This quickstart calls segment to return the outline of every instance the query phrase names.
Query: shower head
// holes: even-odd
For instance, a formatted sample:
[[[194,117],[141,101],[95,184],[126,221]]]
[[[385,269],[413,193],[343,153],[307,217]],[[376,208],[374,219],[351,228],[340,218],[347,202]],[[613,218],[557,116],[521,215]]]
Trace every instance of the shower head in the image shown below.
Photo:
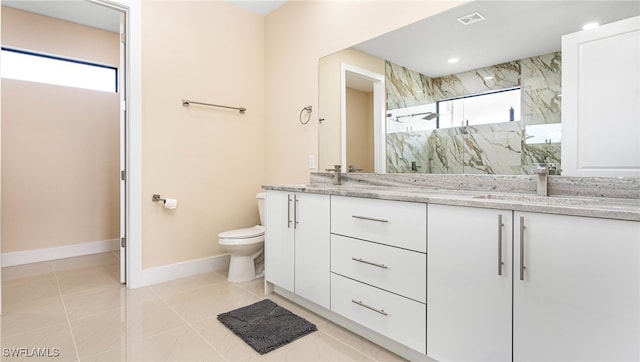
[[[424,118],[423,116],[422,119],[427,120],[432,120],[438,116],[438,114],[433,112],[427,112],[427,114]]]

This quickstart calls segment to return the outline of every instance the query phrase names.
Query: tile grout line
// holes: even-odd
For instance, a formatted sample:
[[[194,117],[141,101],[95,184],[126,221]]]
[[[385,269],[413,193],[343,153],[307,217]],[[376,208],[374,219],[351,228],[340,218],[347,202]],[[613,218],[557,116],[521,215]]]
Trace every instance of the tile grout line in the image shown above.
[[[79,362],[80,362],[80,360],[78,348],[77,344],[71,324],[65,301],[62,293],[60,283],[58,277],[56,268],[54,266],[54,275],[58,289],[59,294],[61,299],[67,323],[73,344],[77,359],[75,359]]]
[[[197,330],[195,329],[193,325],[180,315],[167,300],[158,293],[155,289],[151,288],[151,289],[169,308],[182,320],[186,323],[188,327],[219,355],[223,360],[227,362],[231,362],[216,348]]]
[[[379,360],[365,353],[348,343],[344,342],[331,334],[322,330],[318,328],[318,330],[317,331],[331,338],[353,350],[366,357],[374,361],[378,361]]]

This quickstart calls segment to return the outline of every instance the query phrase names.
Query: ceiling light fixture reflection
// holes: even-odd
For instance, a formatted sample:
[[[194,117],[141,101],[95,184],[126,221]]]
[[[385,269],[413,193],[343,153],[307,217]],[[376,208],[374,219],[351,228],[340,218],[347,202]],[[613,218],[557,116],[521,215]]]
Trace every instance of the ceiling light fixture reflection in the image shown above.
[[[483,15],[478,12],[475,12],[461,17],[457,19],[458,21],[464,25],[468,25],[476,22],[484,20],[485,18]]]
[[[482,79],[487,80],[491,80],[495,78],[492,76],[487,76]]]
[[[598,22],[590,22],[592,23],[588,23],[584,25],[583,25],[582,29],[584,30],[588,30],[596,28],[600,25]]]

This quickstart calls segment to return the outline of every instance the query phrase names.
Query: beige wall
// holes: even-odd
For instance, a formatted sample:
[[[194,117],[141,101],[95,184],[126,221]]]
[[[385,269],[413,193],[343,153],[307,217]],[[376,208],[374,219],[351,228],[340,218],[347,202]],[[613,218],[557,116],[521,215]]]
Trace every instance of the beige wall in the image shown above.
[[[82,60],[110,66],[119,66],[119,35],[114,33],[38,15],[2,6],[2,46],[26,50],[36,50],[40,53],[54,55],[60,55],[71,59]]]
[[[264,84],[264,17],[221,1],[190,2],[142,2],[142,239],[143,269],[217,255],[225,253],[217,244],[217,234],[226,230],[256,225],[259,220],[255,196],[264,180]],[[198,106],[182,107],[182,98],[218,104],[247,107],[246,115],[235,111]],[[176,210],[166,210],[151,201],[153,193],[179,200]]]
[[[2,252],[21,251],[104,240],[117,239],[119,234],[119,94],[94,91],[7,79],[2,79]],[[117,66],[119,55],[118,34],[111,33],[3,7],[2,12],[2,45],[15,48]]]
[[[303,183],[309,181],[308,155],[318,153],[317,115],[318,83],[318,62],[319,58],[461,4],[468,1],[311,1],[289,1],[265,18],[265,53],[266,85],[265,89],[266,113],[265,151],[266,157],[266,183]],[[298,115],[301,108],[313,104],[314,113],[311,121],[305,127],[298,122]]]
[[[361,91],[351,88],[346,88],[347,148],[347,165],[362,170],[361,172],[374,172],[373,121],[373,93]]]

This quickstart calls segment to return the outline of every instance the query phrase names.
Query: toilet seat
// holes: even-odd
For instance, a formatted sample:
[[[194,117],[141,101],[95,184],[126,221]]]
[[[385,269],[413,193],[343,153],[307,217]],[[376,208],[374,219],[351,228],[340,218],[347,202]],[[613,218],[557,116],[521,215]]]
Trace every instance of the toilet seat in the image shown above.
[[[230,239],[248,238],[257,236],[264,235],[265,231],[265,227],[261,225],[257,225],[250,228],[236,229],[223,232],[218,235],[219,238]]]
[[[236,229],[223,232],[218,235],[220,245],[221,244],[227,245],[242,244],[248,244],[260,242],[264,242],[264,236],[265,230],[264,226],[258,225],[250,228]]]

